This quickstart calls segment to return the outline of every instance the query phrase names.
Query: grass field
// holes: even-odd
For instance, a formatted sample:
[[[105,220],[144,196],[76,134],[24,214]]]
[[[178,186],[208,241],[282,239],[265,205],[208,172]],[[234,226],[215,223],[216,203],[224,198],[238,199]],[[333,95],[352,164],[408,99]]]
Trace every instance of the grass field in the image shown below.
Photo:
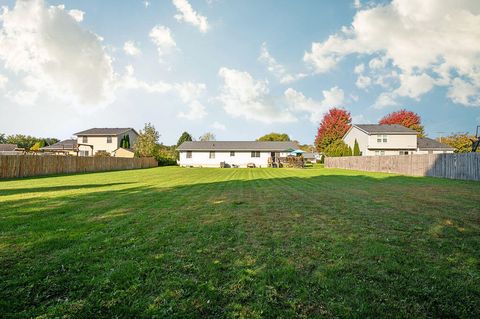
[[[427,178],[417,178],[316,168],[301,170],[285,169],[186,169],[171,167],[140,170],[0,181],[0,317],[128,318],[149,317],[162,318],[225,317],[229,318],[292,317],[420,317],[445,318],[449,317],[480,318],[480,183]]]

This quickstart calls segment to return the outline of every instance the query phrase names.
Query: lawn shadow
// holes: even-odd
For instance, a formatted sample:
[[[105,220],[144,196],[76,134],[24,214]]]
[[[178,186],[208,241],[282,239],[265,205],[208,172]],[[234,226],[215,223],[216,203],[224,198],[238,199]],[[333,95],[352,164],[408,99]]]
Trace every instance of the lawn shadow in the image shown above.
[[[36,193],[51,192],[71,190],[94,188],[104,187],[125,185],[129,184],[133,184],[133,182],[116,182],[114,183],[105,183],[89,184],[67,185],[58,186],[40,187],[18,188],[10,188],[4,189],[0,188],[0,196],[6,196],[19,194],[30,193]]]

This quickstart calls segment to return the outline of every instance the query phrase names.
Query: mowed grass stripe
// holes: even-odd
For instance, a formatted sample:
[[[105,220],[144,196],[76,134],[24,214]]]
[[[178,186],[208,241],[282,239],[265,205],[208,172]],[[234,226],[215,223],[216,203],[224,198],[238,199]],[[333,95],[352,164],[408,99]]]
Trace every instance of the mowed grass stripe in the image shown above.
[[[392,317],[478,317],[480,306],[480,220],[479,215],[480,187],[478,183],[326,169],[186,169],[170,167],[141,170],[35,178],[0,182],[0,312],[6,318],[55,317],[166,317],[170,318],[223,317]]]

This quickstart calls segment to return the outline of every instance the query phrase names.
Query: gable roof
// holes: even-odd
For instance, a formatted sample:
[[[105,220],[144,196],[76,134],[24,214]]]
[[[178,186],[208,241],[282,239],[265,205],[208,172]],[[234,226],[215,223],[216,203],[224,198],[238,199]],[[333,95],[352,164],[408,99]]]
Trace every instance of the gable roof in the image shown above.
[[[67,150],[76,151],[77,149],[77,140],[75,139],[67,139],[48,146],[42,147],[41,150],[53,151],[56,150]]]
[[[74,135],[79,136],[115,136],[126,133],[127,132],[131,130],[136,134],[138,135],[138,133],[132,128],[92,128],[90,129],[75,133]]]
[[[398,124],[355,124],[351,127],[356,127],[362,131],[370,135],[375,134],[385,134],[406,135],[417,135],[418,133],[416,131]]]
[[[295,142],[284,142],[262,141],[188,141],[181,144],[176,150],[183,151],[273,151],[280,152],[284,151],[288,149],[296,149],[300,146]]]
[[[447,145],[433,139],[427,138],[419,138],[421,137],[417,138],[417,147],[421,150],[437,150],[452,151],[455,149]]]
[[[17,147],[17,145],[13,144],[0,144],[0,151],[4,152],[15,151],[15,150]]]

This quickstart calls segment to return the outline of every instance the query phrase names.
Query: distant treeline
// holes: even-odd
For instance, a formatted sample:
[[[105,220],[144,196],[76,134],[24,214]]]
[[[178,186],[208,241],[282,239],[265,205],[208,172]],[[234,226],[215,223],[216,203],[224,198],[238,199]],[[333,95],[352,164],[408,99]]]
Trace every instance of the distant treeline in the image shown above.
[[[56,138],[43,138],[35,137],[27,135],[20,134],[8,135],[0,133],[0,144],[13,144],[17,145],[17,147],[21,148],[30,149],[36,145],[37,146],[42,147],[47,145],[51,145],[60,141]]]

